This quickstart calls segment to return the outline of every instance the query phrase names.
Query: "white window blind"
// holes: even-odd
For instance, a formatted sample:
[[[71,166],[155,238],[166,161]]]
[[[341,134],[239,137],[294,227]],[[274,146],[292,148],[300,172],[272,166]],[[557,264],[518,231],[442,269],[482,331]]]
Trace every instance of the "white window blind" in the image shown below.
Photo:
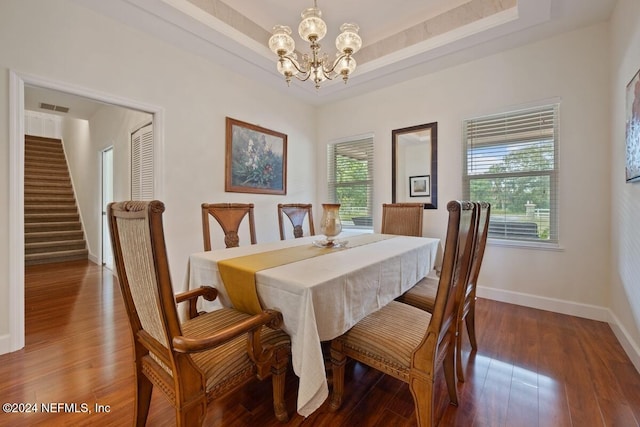
[[[153,165],[153,128],[152,124],[148,124],[131,134],[131,196],[132,200],[153,200],[154,196],[153,189],[154,180]]]
[[[558,242],[558,190],[558,141],[557,136],[558,104],[534,108],[463,121],[466,158],[463,180],[465,198],[472,200],[483,200],[491,203],[491,213],[488,238],[555,244]]]
[[[336,143],[328,145],[327,159],[328,171],[328,195],[331,203],[341,203],[340,216],[344,226],[351,228],[373,229],[372,218],[373,179],[374,174],[373,163],[373,137],[368,137],[361,139]]]

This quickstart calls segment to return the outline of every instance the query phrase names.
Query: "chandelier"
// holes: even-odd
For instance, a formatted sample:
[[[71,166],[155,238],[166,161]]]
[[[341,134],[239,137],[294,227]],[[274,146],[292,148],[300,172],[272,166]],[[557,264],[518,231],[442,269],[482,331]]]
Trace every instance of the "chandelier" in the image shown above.
[[[295,51],[295,42],[291,35],[291,28],[287,26],[277,25],[273,28],[273,34],[269,40],[269,47],[278,57],[277,69],[285,78],[288,86],[294,76],[301,81],[312,80],[315,84],[315,88],[319,90],[321,82],[341,76],[346,85],[349,75],[356,69],[356,62],[352,55],[362,47],[362,40],[358,34],[359,28],[356,24],[345,23],[340,28],[341,32],[336,39],[335,45],[338,51],[335,59],[331,62],[327,53],[321,53],[319,41],[326,35],[327,29],[325,22],[321,19],[322,13],[314,0],[314,7],[308,8],[301,13],[302,20],[299,25],[298,31],[301,38],[310,43],[311,54],[303,54],[300,62]]]

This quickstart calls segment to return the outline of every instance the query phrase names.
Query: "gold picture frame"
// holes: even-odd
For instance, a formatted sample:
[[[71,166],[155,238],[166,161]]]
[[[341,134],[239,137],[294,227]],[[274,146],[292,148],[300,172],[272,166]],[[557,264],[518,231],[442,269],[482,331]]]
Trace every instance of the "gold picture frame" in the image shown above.
[[[226,122],[225,189],[228,192],[254,193],[267,194],[285,195],[287,183],[287,135],[279,132],[227,117]]]

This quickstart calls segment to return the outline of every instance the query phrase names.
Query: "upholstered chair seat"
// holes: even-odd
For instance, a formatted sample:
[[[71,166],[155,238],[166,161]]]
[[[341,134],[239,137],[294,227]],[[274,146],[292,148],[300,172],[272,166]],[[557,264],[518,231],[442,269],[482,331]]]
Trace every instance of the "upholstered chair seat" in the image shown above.
[[[255,367],[247,352],[247,341],[246,336],[240,335],[221,345],[205,352],[193,353],[191,357],[195,363],[204,373],[206,380],[206,393],[221,394],[224,390],[234,388],[238,380],[255,376]],[[200,316],[182,323],[183,336],[189,338],[204,338],[216,332],[221,331],[250,318],[252,316],[230,308],[223,308],[209,313],[205,316]],[[281,330],[262,326],[260,333],[262,345],[269,346],[276,348],[289,346],[290,337]]]
[[[410,291],[397,298],[397,301],[417,307],[430,313],[432,313],[435,305],[435,301],[437,293],[439,279],[436,277],[427,276],[420,280],[417,284],[412,287]]]
[[[383,365],[393,367],[397,375],[408,381],[411,365],[412,354],[423,338],[431,320],[431,314],[427,312],[411,306],[393,301],[380,309],[372,313],[363,319],[342,336],[334,340],[336,344],[340,344],[348,348],[352,351],[367,355],[375,354]],[[402,329],[402,334],[397,333]]]

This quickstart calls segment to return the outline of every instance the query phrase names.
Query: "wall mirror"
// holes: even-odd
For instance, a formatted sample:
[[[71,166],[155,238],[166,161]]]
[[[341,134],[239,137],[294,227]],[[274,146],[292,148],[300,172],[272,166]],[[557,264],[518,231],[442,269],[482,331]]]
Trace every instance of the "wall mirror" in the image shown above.
[[[412,202],[425,204],[425,209],[437,209],[437,122],[393,130],[392,135],[392,203],[401,203]]]

